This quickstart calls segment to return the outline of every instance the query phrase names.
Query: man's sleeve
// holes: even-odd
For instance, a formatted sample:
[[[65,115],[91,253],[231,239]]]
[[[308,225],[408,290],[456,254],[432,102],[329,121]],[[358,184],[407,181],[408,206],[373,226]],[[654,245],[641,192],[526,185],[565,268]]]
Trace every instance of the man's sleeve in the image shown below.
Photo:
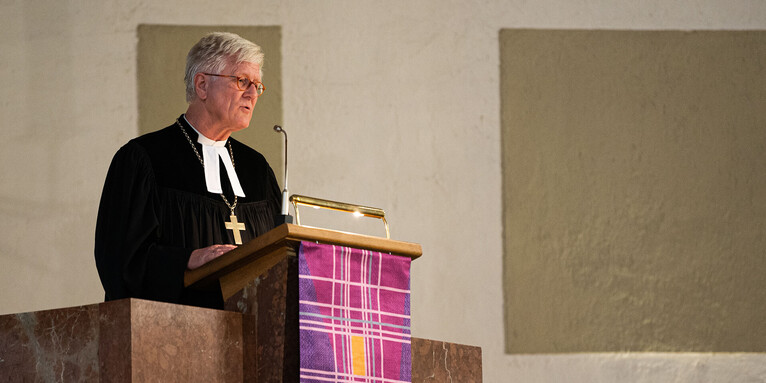
[[[157,189],[148,155],[139,145],[131,142],[120,149],[112,160],[101,196],[95,234],[95,258],[98,271],[106,293],[106,301],[131,297],[178,303],[183,289],[183,277],[191,250],[178,247],[162,246],[156,242],[160,223],[158,218],[160,209]]]

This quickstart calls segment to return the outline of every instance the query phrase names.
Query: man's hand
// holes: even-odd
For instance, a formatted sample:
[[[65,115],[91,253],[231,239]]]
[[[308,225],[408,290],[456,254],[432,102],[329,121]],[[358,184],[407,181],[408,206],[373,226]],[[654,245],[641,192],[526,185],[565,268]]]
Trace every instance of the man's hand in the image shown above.
[[[188,269],[195,269],[209,262],[227,252],[236,248],[236,245],[224,244],[218,244],[192,251],[190,258],[187,264]]]

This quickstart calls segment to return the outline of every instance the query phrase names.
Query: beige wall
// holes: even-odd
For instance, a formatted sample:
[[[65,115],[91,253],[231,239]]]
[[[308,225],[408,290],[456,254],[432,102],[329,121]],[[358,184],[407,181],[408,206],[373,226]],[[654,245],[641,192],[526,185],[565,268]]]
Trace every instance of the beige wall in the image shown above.
[[[608,351],[766,351],[766,257],[766,122],[766,32],[696,32],[504,30],[500,33],[503,146],[506,350],[516,353],[601,352]]]
[[[503,315],[499,49],[498,32],[501,28],[650,29],[766,29],[766,4],[750,1],[699,0],[690,2],[578,0],[518,1],[352,1],[340,0],[292,2],[258,1],[22,1],[0,1],[0,20],[4,38],[0,44],[0,118],[5,145],[0,154],[0,290],[0,312],[9,313],[97,302],[103,297],[91,254],[97,203],[108,164],[116,149],[138,133],[137,29],[140,24],[196,25],[281,26],[284,123],[291,135],[291,191],[384,207],[395,239],[420,242],[426,254],[413,265],[413,333],[418,336],[483,346],[485,381],[557,382],[756,381],[765,377],[763,354],[578,354],[521,356],[504,354]]]

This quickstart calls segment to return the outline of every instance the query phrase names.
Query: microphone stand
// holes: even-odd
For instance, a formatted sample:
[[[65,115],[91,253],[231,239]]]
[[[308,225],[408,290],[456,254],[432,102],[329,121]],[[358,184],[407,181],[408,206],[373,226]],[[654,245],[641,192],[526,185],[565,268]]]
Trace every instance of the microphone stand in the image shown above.
[[[293,223],[293,217],[289,213],[289,208],[288,177],[287,150],[287,144],[288,144],[286,131],[282,127],[278,125],[274,125],[273,130],[278,133],[282,133],[284,136],[284,188],[282,194],[282,200],[281,215],[275,218],[275,227],[287,223]]]

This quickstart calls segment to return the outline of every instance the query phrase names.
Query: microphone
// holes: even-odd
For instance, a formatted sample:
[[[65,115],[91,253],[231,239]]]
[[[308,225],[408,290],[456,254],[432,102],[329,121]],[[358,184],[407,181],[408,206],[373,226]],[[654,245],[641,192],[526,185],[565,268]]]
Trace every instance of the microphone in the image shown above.
[[[287,149],[288,145],[287,134],[285,130],[279,125],[274,125],[273,130],[278,133],[282,133],[284,136],[284,188],[282,194],[282,205],[281,216],[277,218],[276,226],[280,225],[284,223],[293,223],[293,217],[289,215],[289,206],[288,201],[289,197],[288,188],[288,176]]]

